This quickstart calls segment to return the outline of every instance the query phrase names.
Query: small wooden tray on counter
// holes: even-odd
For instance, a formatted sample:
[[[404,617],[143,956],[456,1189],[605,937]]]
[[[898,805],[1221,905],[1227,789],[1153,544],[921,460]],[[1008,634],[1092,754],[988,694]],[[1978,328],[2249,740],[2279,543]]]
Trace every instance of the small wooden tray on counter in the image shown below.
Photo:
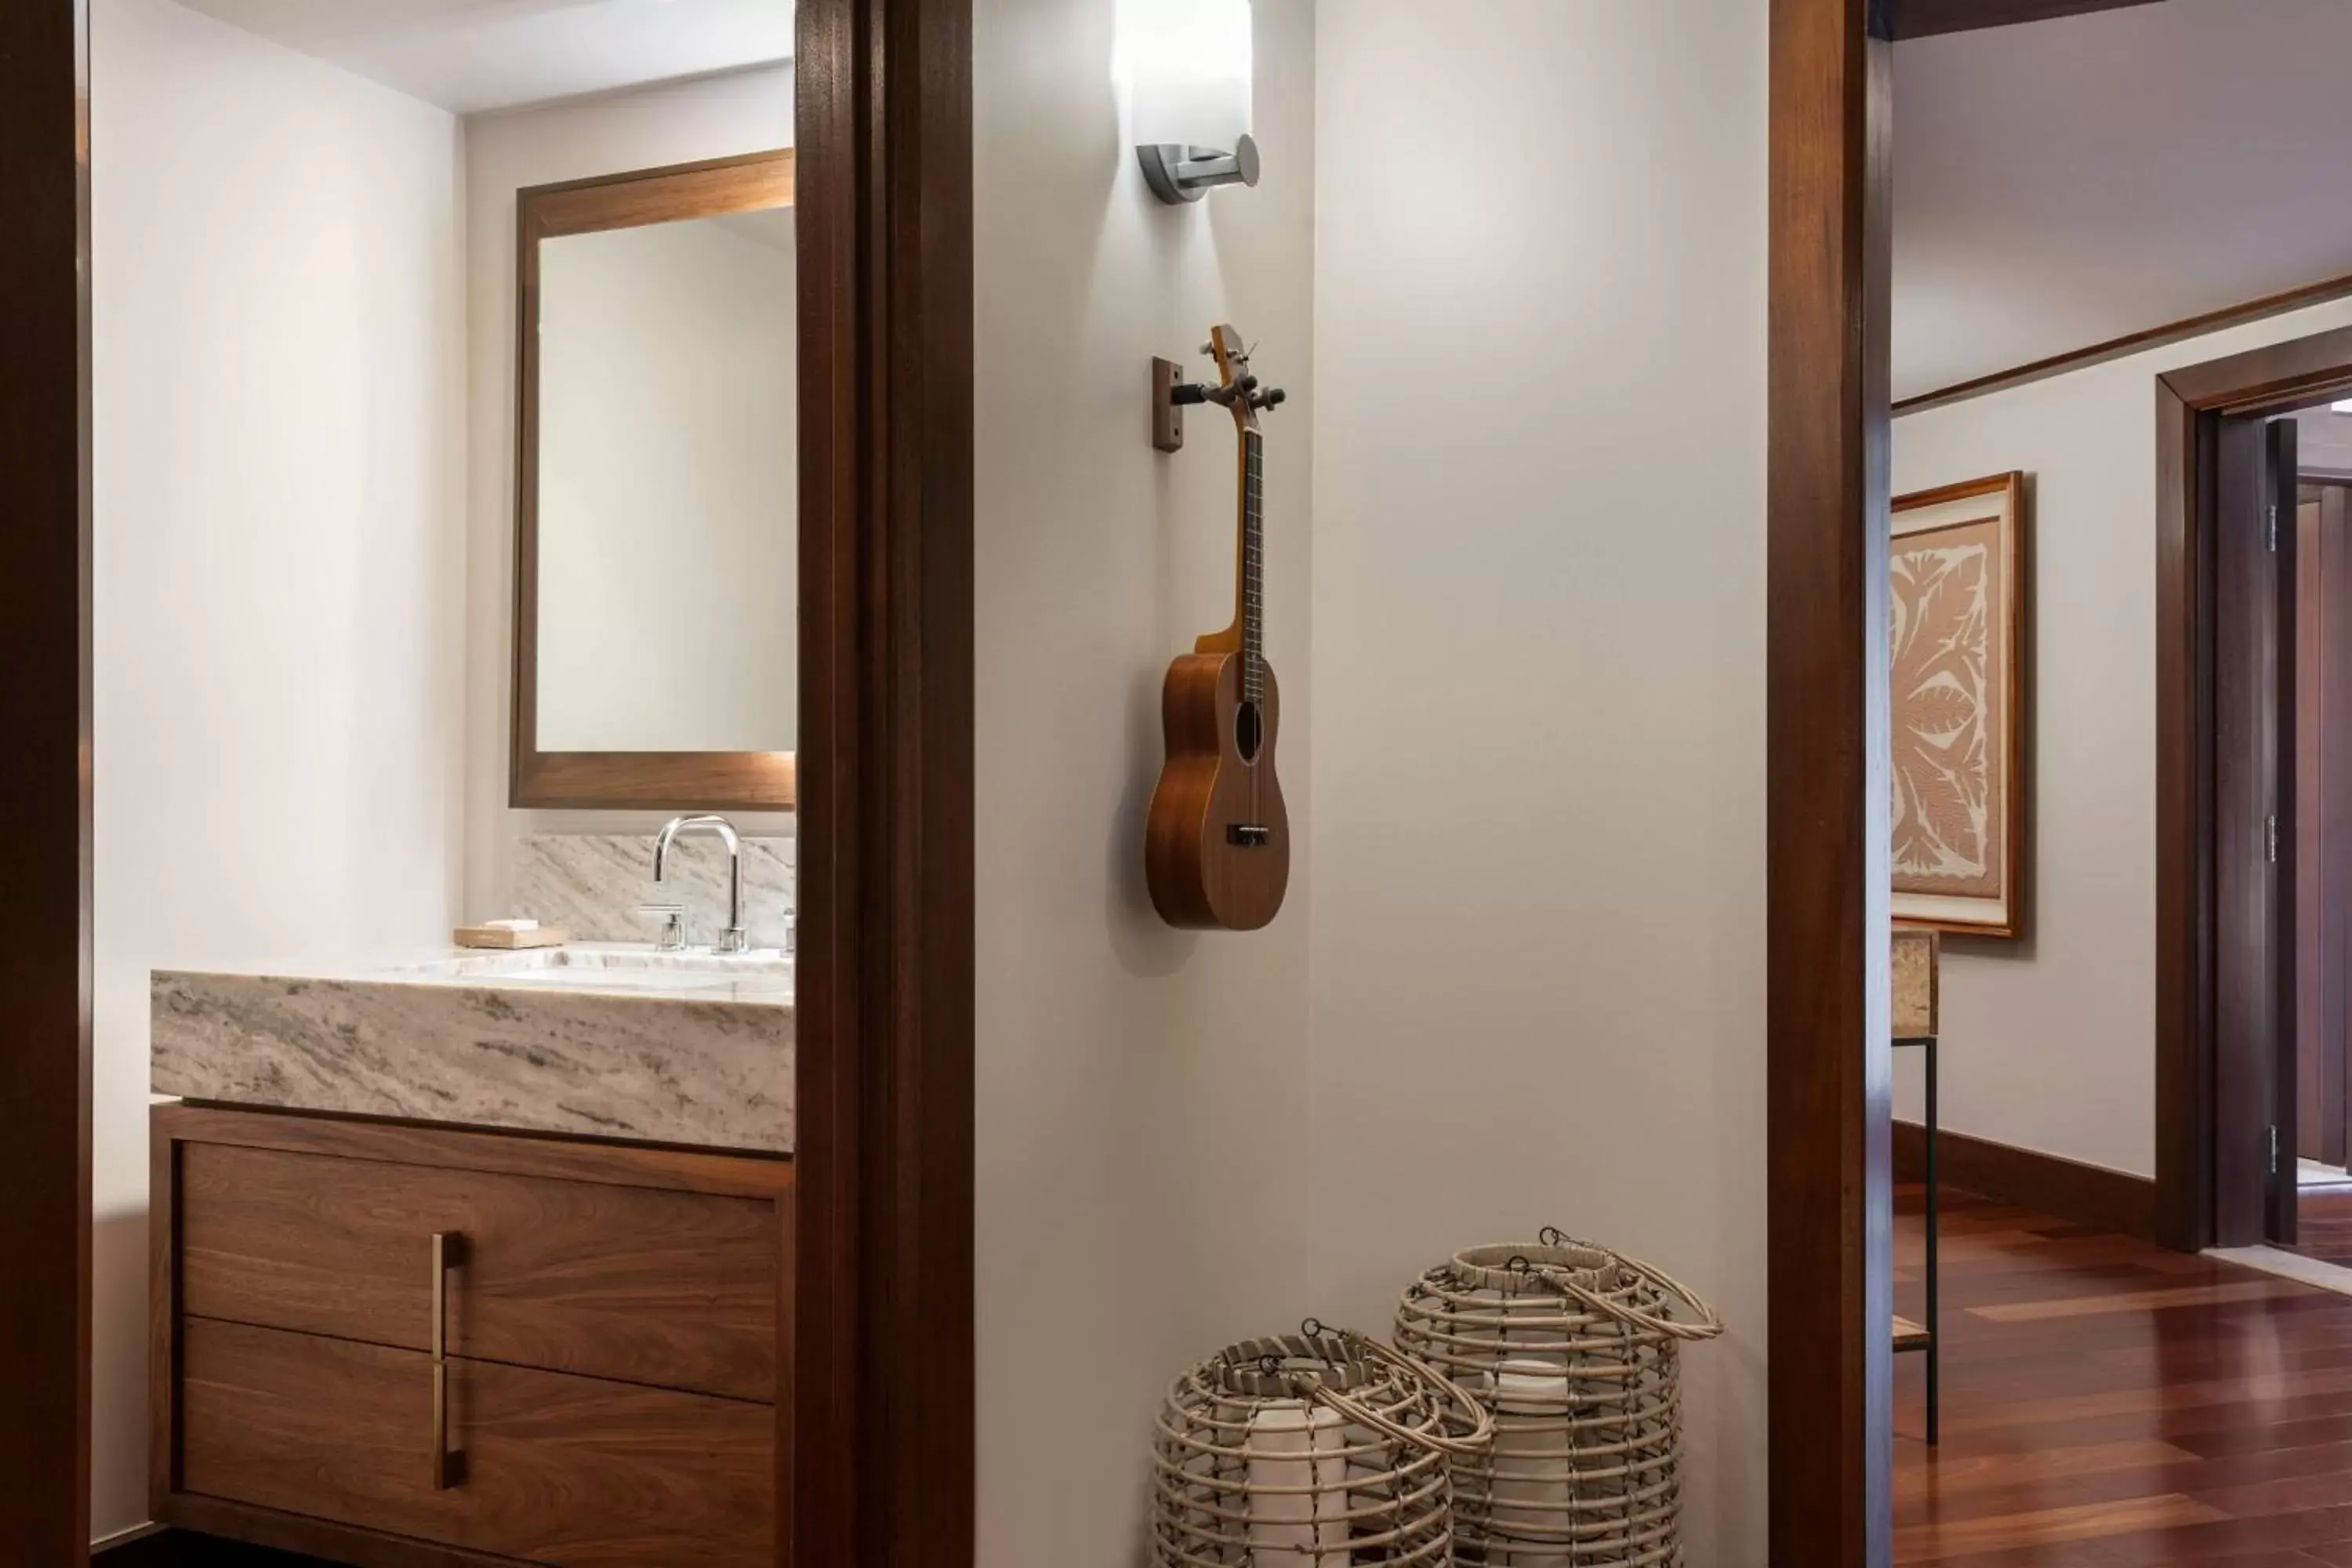
[[[544,926],[526,931],[490,926],[458,927],[453,933],[453,942],[461,948],[494,951],[522,951],[564,946],[570,942],[569,931],[560,927]]]

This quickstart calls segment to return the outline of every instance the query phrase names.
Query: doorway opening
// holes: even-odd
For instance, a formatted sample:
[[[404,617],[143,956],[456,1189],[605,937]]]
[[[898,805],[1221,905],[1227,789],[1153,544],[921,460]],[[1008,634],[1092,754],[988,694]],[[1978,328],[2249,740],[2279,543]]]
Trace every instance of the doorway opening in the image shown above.
[[[2240,26],[2225,6],[1798,0],[1773,7],[1770,561],[1774,1559],[1870,1565],[2073,1542],[2083,1561],[2193,1561],[2186,1538],[2113,1550],[2092,1538],[2229,1526],[2182,1482],[2204,1461],[2067,1489],[2032,1446],[2058,1425],[2049,1409],[2000,1460],[2020,1483],[2000,1503],[1895,1508],[1887,1237],[1894,1233],[1884,971],[1883,699],[1874,648],[1885,621],[1895,44],[1928,31],[1978,29],[2116,9],[2117,25]],[[2062,740],[2129,760],[2127,784],[2084,793],[2111,828],[2121,805],[2132,844],[2107,845],[2087,884],[2111,896],[2116,865],[2133,870],[2124,904],[2147,898],[2140,858],[2154,840],[2153,910],[2108,917],[2132,967],[2154,959],[2129,1007],[2061,1018],[2031,1043],[2052,1058],[2082,1023],[2129,1042],[2128,1073],[2059,1093],[2032,1062],[2007,1079],[2038,1105],[2125,1107],[2129,1136],[2076,1151],[2014,1131],[2015,1144],[1946,1140],[1948,1180],[1963,1148],[1990,1175],[2011,1168],[2084,1205],[2144,1215],[2145,1229],[2057,1213],[2038,1231],[2015,1200],[1954,1213],[1946,1245],[1969,1223],[2043,1261],[2070,1254],[2050,1280],[2024,1280],[2016,1257],[1957,1315],[1991,1359],[1998,1325],[2041,1352],[2084,1330],[2050,1374],[2084,1389],[2120,1332],[2147,1353],[2119,1400],[2148,1400],[2176,1382],[2275,1376],[2285,1329],[2343,1309],[2182,1251],[2300,1229],[2299,1127],[2278,1102],[2304,1097],[2294,1049],[2296,910],[2270,868],[2274,816],[2283,856],[2294,855],[2293,722],[2274,703],[2294,689],[2293,579],[2270,563],[2269,510],[2300,529],[2304,490],[2278,419],[2352,393],[2352,334],[2322,334],[2157,377],[2154,752],[2132,723],[2108,725],[2116,700],[2147,680],[2145,622],[2127,616],[2129,678],[2102,666],[2072,692],[2105,703]],[[2211,314],[2184,308],[2168,328],[2084,335],[2070,363],[2096,365],[2342,296],[2340,279]],[[2094,552],[2076,515],[2074,565],[2146,591],[2145,458],[2104,491],[2133,500],[2133,535]],[[1946,1361],[1967,1415],[1947,1453],[1969,1465],[2000,1436],[1969,1369]],[[1953,380],[1937,396],[1958,401],[2059,374],[2059,362],[2018,356],[2016,372]],[[2007,452],[1974,468],[1907,479],[1919,489],[2034,464]],[[2057,935],[2039,931],[1999,958],[2013,973],[2060,950]],[[1982,59],[1960,100],[1982,104],[2016,84]],[[2168,1402],[2137,1436],[2165,1441],[2198,1429]],[[2143,432],[2148,378],[2133,377],[2129,420]],[[2011,1370],[2037,1411],[2061,1395]],[[2155,168],[2153,133],[2116,145]],[[2017,61],[2078,89],[2091,75]],[[2164,270],[2124,264],[2101,274],[2117,283]],[[2048,878],[2029,872],[2036,909],[2047,910]],[[2082,95],[2052,95],[2079,115]]]
[[[2304,415],[2352,393],[2352,329],[2342,329],[2174,371],[2158,378],[2158,1237],[2176,1248],[2297,1244],[2305,1154],[2325,1166],[2345,1155],[2345,943],[2352,928],[2352,820],[2329,806],[2352,733],[2351,679],[2328,679],[2352,645],[2352,568],[2326,525],[2345,517],[2345,492],[2303,480]],[[2326,610],[2337,595],[2348,596],[2331,630]]]
[[[2339,386],[2307,390],[2300,407],[2221,416],[2217,428],[2218,657],[2220,721],[2213,862],[2226,879],[2218,909],[2215,1238],[2226,1246],[2254,1240],[2338,1266],[2352,1264],[2352,1117],[2347,1117],[2352,1041],[2352,404]],[[2231,871],[2233,830],[2259,819],[2258,885]],[[2226,706],[2235,700],[2251,705],[2245,720],[2232,723]],[[2232,549],[2241,532],[2263,550]],[[2252,588],[2252,603],[2232,588],[2242,581]]]

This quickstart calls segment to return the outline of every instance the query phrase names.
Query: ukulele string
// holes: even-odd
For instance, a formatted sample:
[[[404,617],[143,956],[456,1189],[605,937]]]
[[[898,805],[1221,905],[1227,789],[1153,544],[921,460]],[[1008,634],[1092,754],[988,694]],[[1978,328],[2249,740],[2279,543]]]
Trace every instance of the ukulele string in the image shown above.
[[[1262,442],[1252,433],[1244,437],[1244,526],[1247,536],[1247,568],[1244,588],[1250,616],[1245,640],[1245,691],[1256,704],[1256,753],[1253,756],[1250,774],[1251,813],[1254,823],[1264,823],[1260,780],[1267,735],[1261,668],[1262,655],[1263,578]]]

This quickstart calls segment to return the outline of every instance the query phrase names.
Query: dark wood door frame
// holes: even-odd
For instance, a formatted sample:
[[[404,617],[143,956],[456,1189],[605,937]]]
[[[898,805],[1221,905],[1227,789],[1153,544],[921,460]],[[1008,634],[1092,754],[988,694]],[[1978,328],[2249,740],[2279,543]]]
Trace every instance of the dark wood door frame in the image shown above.
[[[793,1539],[798,1563],[831,1565],[969,1564],[974,1556],[973,616],[971,0],[800,0],[797,68],[803,467],[798,1142],[801,1190]]]
[[[64,1565],[86,1563],[89,1533],[90,1067],[89,496],[88,22],[86,0],[20,0],[0,7],[0,706],[6,760],[0,766],[0,1561]]]
[[[2352,386],[2352,329],[2343,329],[2170,371],[2156,378],[2158,512],[2157,780],[2157,1194],[2158,1239],[2191,1251],[2210,1245],[2217,1236],[2216,977],[2223,937],[2214,847],[2217,792],[2214,668],[2220,420],[2285,412]]]
[[[1774,0],[1770,13],[1768,575],[1768,1228],[1769,1561],[1811,1568],[1875,1568],[1891,1559],[1893,1449],[1891,1082],[1888,996],[1890,867],[1887,599],[1891,64],[1885,16],[1867,0]]]

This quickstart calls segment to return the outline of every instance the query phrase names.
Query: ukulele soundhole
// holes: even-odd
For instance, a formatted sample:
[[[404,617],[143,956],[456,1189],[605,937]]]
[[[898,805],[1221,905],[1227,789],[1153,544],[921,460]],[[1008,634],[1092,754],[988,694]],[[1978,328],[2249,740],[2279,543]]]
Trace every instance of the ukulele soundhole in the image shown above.
[[[1258,703],[1245,701],[1238,708],[1235,722],[1235,742],[1237,752],[1244,763],[1253,764],[1257,761],[1264,741],[1264,719],[1262,708]]]

